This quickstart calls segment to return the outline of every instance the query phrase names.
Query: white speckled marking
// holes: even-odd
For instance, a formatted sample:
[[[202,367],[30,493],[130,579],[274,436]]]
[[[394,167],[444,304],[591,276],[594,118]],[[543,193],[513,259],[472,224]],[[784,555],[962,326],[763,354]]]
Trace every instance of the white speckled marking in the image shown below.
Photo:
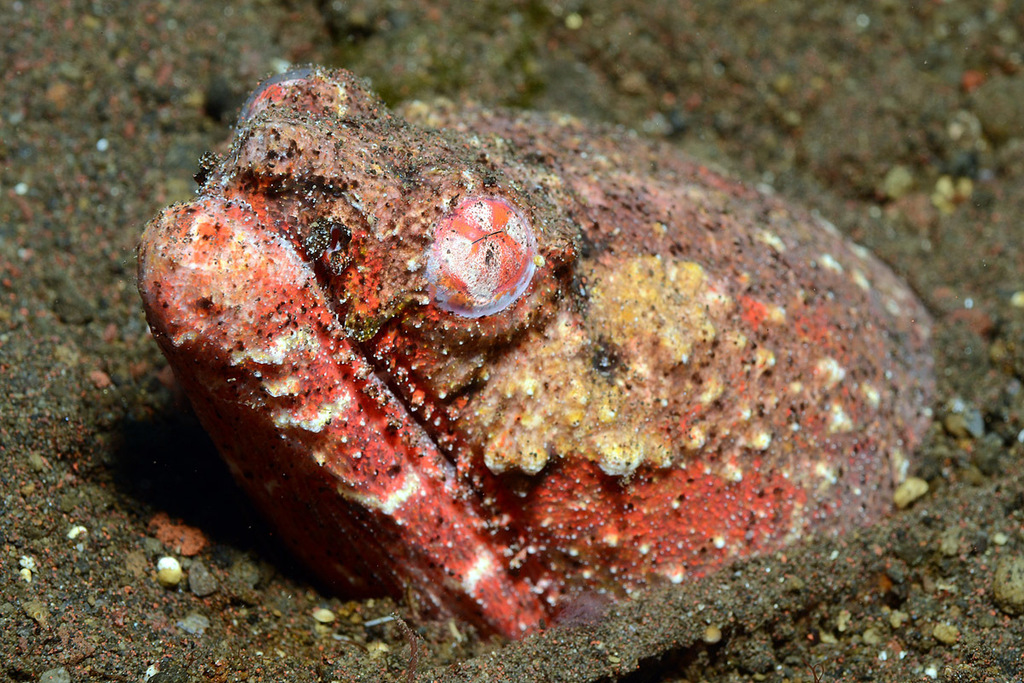
[[[195,327],[183,326],[180,333],[177,334],[170,337],[172,344],[177,347],[194,340],[199,336],[199,329]]]
[[[724,466],[722,476],[729,481],[738,482],[743,480],[744,473],[742,468],[733,461],[728,463]]]
[[[268,378],[264,379],[263,384],[264,388],[270,396],[277,397],[300,394],[302,387],[300,378],[291,374],[287,376],[278,378]]]
[[[776,362],[776,357],[773,351],[762,347],[760,347],[755,352],[755,361],[754,361],[756,369],[760,371],[774,367]]]
[[[707,382],[704,390],[701,394],[698,399],[703,404],[710,404],[721,396],[725,389],[724,385],[718,377],[712,377]]]
[[[320,348],[320,344],[316,337],[306,330],[296,329],[275,337],[264,347],[252,347],[232,352],[230,359],[231,364],[236,366],[250,360],[258,364],[273,365],[282,365],[286,359],[303,354],[316,354]]]
[[[815,474],[830,484],[835,484],[838,480],[835,469],[825,462],[818,462],[815,467]]]
[[[829,405],[829,412],[830,416],[828,429],[831,434],[850,432],[853,428],[853,423],[849,416],[838,402],[834,402]]]
[[[784,307],[766,303],[765,307],[768,314],[766,320],[770,321],[776,324],[785,324],[787,317],[787,313]]]
[[[872,258],[871,252],[867,249],[861,245],[855,243],[851,243],[850,246],[852,250],[857,256],[860,260],[868,260]]]
[[[756,238],[759,241],[765,244],[777,252],[781,253],[786,250],[786,246],[783,240],[776,234],[767,230],[762,230],[757,233]]]
[[[706,444],[707,438],[706,433],[702,426],[698,425],[691,425],[684,431],[684,447],[690,450],[696,450],[701,448]]]
[[[365,507],[377,510],[386,515],[391,516],[406,502],[420,490],[420,480],[418,475],[411,471],[407,470],[405,479],[401,487],[384,498],[380,498],[353,490],[349,485],[342,483],[335,488],[338,494]]]
[[[757,431],[748,439],[747,446],[752,449],[760,451],[766,450],[770,445],[772,441],[772,436],[771,432],[765,431]]]
[[[319,432],[334,419],[342,416],[350,409],[351,399],[347,396],[341,396],[336,401],[321,403],[314,416],[300,416],[293,412],[286,410],[280,410],[274,414],[274,424],[281,430],[291,427],[297,427],[312,432]]]
[[[818,262],[824,268],[840,274],[844,272],[842,265],[830,254],[825,253],[820,255]]]
[[[871,284],[866,275],[859,269],[853,268],[851,271],[851,277],[855,285],[859,287],[863,291],[867,292],[871,290]]]
[[[495,570],[495,564],[493,556],[489,554],[481,554],[476,559],[473,565],[470,567],[462,581],[462,586],[466,593],[470,595],[474,595],[477,584],[484,578],[493,575]]]
[[[610,476],[625,476],[631,474],[644,461],[644,452],[641,443],[623,443],[618,433],[598,435],[594,442],[598,455],[598,465],[602,471]]]
[[[662,575],[666,577],[672,584],[681,584],[685,579],[686,575],[685,571],[680,568],[674,568],[666,570],[662,570]]]
[[[379,508],[385,515],[391,515],[420,490],[420,478],[413,470],[406,470],[406,474],[405,479],[401,487],[382,500]]]
[[[815,366],[815,371],[816,375],[822,378],[824,383],[825,388],[830,389],[834,387],[842,381],[846,375],[846,369],[841,366],[835,359],[826,356],[818,360]]]
[[[877,409],[880,404],[880,393],[874,386],[865,382],[859,385],[859,388],[866,401],[872,408]]]

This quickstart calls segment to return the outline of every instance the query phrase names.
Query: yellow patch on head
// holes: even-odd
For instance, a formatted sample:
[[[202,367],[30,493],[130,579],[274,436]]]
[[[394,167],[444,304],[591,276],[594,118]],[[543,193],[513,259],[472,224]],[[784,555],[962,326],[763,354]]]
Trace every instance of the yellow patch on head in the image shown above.
[[[611,269],[595,264],[587,275],[592,282],[588,327],[601,330],[617,345],[626,346],[638,339],[655,337],[677,362],[688,363],[695,345],[708,343],[714,339],[715,329],[708,317],[702,298],[706,288],[705,272],[701,266],[693,262],[666,260],[650,255],[630,257]]]

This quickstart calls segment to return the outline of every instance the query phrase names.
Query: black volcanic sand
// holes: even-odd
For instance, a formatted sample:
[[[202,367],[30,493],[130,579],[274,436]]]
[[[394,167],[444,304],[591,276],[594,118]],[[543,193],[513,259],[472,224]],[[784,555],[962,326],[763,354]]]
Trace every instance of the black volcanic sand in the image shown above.
[[[877,3],[716,2],[471,3],[252,1],[230,7],[184,0],[176,2],[5,2],[0,9],[0,448],[0,547],[0,678],[15,681],[582,681],[1011,681],[1024,671],[1024,617],[1009,614],[1024,597],[1024,262],[1024,6],[1019,2]],[[368,78],[392,104],[441,96],[513,107],[556,109],[641,130],[814,208],[889,263],[915,287],[935,315],[939,384],[934,423],[914,470],[930,483],[928,494],[881,525],[837,539],[813,540],[701,581],[617,605],[582,599],[560,627],[515,644],[482,641],[467,627],[420,619],[415,606],[381,599],[347,603],[324,593],[288,556],[235,487],[177,388],[145,325],[134,283],[134,246],[142,226],[163,205],[190,197],[200,154],[225,148],[237,108],[258,80],[284,65],[304,61],[347,67]],[[175,589],[157,582],[157,560],[167,554],[182,560],[187,578]]]

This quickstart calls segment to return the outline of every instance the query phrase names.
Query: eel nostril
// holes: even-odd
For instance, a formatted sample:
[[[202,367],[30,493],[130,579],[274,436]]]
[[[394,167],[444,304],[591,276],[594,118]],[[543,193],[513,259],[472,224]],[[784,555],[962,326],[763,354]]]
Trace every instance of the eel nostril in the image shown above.
[[[309,260],[325,260],[328,267],[333,274],[338,274],[347,266],[350,259],[348,252],[348,248],[351,241],[351,229],[343,223],[330,218],[319,218],[310,224],[308,233],[303,242],[303,248]]]

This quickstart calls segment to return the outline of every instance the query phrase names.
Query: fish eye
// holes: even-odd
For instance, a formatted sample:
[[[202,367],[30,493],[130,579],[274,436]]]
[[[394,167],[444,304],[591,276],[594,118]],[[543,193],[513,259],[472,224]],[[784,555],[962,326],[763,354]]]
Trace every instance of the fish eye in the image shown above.
[[[508,200],[495,196],[479,196],[466,199],[439,220],[433,231],[434,240],[429,250],[426,274],[432,301],[440,308],[466,318],[476,318],[495,314],[509,307],[525,292],[535,274],[538,251],[535,233],[521,210]]]

